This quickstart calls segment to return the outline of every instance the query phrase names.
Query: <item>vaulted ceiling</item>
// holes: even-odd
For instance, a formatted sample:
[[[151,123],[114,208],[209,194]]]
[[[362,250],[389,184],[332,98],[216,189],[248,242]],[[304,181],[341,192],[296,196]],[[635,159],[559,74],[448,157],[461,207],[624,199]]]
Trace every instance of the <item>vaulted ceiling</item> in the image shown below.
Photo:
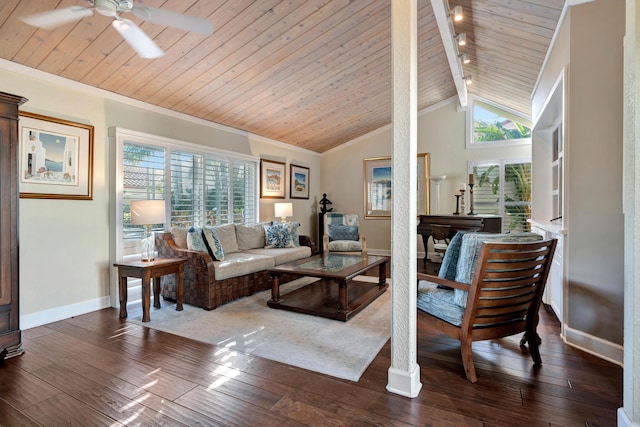
[[[141,59],[111,26],[113,18],[96,14],[51,30],[37,29],[22,22],[19,18],[39,12],[76,5],[88,6],[85,0],[1,0],[0,5],[0,57],[33,68],[155,105],[321,153],[391,123],[391,41],[390,0],[146,0],[136,3],[210,19],[215,28],[213,35],[205,36],[143,21],[129,12],[126,17],[138,24],[166,54],[156,59]],[[463,66],[464,74],[473,76],[473,84],[468,86],[469,93],[498,103],[528,116],[531,108],[530,96],[561,14],[564,0],[449,0],[449,8],[462,5],[465,17],[463,21],[454,23],[455,33],[467,33],[467,45],[459,49],[468,54],[472,62]],[[456,90],[430,0],[418,0],[418,108],[422,109],[456,95]]]

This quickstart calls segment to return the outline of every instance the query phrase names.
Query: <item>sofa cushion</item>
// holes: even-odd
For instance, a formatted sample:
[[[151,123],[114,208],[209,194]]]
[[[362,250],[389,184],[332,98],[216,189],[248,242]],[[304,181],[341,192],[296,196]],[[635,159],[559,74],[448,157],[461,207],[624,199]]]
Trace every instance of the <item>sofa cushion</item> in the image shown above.
[[[265,235],[265,249],[276,248],[282,248],[295,247],[289,223],[278,223],[274,222],[269,225],[264,225]]]
[[[422,280],[418,282],[417,308],[440,319],[456,326],[461,326],[465,309],[454,302],[454,291],[450,289],[444,289],[431,282]]]
[[[254,225],[236,224],[236,232],[238,247],[240,251],[257,248],[263,248],[265,245],[265,238],[264,223]]]
[[[207,250],[212,259],[216,261],[223,261],[225,258],[225,254],[223,249],[218,235],[216,229],[210,226],[205,226],[203,229],[204,242]]]
[[[213,226],[217,233],[219,238],[220,243],[225,254],[226,255],[239,251],[237,239],[236,234],[236,228],[234,224],[227,224],[225,225]]]
[[[190,227],[171,227],[171,233],[173,238],[176,245],[183,249],[188,249],[187,238],[187,234]]]
[[[224,261],[213,261],[215,280],[222,280],[240,276],[265,270],[271,268],[275,265],[273,257],[244,252],[234,252],[236,253],[226,254]]]
[[[301,246],[297,247],[264,249],[251,249],[244,252],[264,256],[269,256],[273,258],[275,265],[279,265],[285,263],[293,261],[311,256],[311,248],[307,246]]]
[[[187,248],[191,250],[202,251],[207,252],[207,247],[204,241],[202,228],[198,227],[190,227],[187,233],[186,240],[187,244]]]
[[[335,241],[330,241],[328,244],[328,248],[330,252],[358,252],[362,251],[362,244],[360,241],[348,240],[339,240]]]
[[[542,240],[542,236],[536,233],[526,232],[520,233],[507,233],[503,234],[495,233],[468,233],[463,236],[462,240],[457,268],[455,281],[463,283],[470,284],[473,278],[480,252],[482,242],[532,242]],[[462,307],[466,307],[468,292],[462,290],[454,289],[454,302]]]

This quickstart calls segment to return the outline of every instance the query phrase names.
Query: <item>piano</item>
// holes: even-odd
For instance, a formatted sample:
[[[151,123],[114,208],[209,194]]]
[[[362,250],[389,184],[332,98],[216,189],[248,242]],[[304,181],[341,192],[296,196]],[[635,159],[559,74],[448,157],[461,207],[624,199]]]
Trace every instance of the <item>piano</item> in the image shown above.
[[[450,230],[449,238],[453,237],[457,231],[479,231],[497,233],[502,233],[502,217],[493,215],[419,215],[419,221],[416,233],[421,234],[425,250],[425,254],[424,261],[427,262],[428,250],[428,240],[432,233],[431,225],[441,225],[448,226]]]

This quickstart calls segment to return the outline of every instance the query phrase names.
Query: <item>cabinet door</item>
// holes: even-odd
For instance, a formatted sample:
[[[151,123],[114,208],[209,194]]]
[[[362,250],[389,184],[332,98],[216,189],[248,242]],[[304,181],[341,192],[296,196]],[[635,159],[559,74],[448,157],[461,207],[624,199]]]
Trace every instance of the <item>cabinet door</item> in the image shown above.
[[[12,208],[13,204],[11,191],[14,187],[11,184],[10,175],[12,168],[12,153],[16,153],[12,149],[11,144],[7,136],[10,135],[10,127],[11,122],[3,119],[0,123],[0,224],[2,224],[2,230],[0,230],[0,307],[12,303],[12,265],[11,261],[12,249],[11,245],[12,225]]]

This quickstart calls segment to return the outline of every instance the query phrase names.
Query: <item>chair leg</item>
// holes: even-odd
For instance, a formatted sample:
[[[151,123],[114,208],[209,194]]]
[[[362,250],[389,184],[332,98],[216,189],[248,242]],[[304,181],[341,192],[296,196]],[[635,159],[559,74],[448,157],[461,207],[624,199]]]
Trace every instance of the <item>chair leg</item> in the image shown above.
[[[528,335],[529,349],[531,356],[534,362],[534,365],[538,366],[542,365],[542,362],[539,350],[539,347],[542,341],[536,331],[528,332],[527,335]]]
[[[466,376],[468,380],[472,383],[477,383],[477,378],[475,368],[473,360],[472,349],[472,341],[465,339],[461,339],[460,343],[461,345],[461,354]]]

